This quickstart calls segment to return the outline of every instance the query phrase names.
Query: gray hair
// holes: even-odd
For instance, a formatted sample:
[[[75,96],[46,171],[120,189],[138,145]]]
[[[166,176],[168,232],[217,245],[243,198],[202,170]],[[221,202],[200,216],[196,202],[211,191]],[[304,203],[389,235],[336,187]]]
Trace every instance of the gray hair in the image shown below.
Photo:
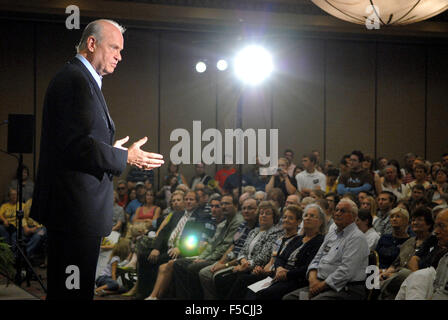
[[[221,201],[222,197],[220,194],[216,193],[212,194],[209,198],[208,202],[210,205],[211,201],[218,200],[216,201]]]
[[[313,208],[317,209],[317,210],[319,214],[319,218],[322,222],[321,227],[320,225],[319,232],[320,234],[324,234],[327,232],[327,228],[326,215],[324,211],[318,204],[312,203],[306,206],[304,210],[304,214],[308,212],[308,210]]]
[[[338,204],[341,203],[347,203],[349,204],[351,208],[351,212],[355,219],[358,215],[358,208],[355,202],[349,199],[345,198],[344,198],[340,200]]]
[[[260,194],[264,195],[263,196],[263,200],[267,199],[266,198],[266,193],[263,191],[259,191],[255,192],[254,196],[256,196]]]
[[[77,53],[78,53],[85,50],[87,46],[87,39],[91,36],[93,36],[99,44],[102,40],[102,29],[103,27],[102,22],[107,22],[113,25],[118,28],[118,29],[122,34],[127,30],[122,26],[120,25],[116,22],[112,20],[104,19],[100,19],[91,22],[87,25],[83,32],[80,40],[77,46],[75,46]]]

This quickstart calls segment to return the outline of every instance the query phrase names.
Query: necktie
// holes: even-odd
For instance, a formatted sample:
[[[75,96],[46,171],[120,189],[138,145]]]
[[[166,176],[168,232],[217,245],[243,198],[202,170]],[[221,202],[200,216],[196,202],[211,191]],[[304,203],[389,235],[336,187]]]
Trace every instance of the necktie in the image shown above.
[[[176,227],[171,234],[169,239],[168,242],[168,247],[171,248],[175,247],[177,244],[177,239],[181,234],[184,228],[186,223],[191,216],[192,214],[192,212],[186,212],[182,218],[181,218]]]

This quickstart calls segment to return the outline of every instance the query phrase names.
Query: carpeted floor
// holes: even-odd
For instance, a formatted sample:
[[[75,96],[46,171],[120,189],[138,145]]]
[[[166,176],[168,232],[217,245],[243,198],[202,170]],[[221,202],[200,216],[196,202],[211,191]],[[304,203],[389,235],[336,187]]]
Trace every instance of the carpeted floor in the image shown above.
[[[25,281],[18,287],[13,285],[6,286],[8,279],[0,274],[0,290],[2,291],[0,295],[0,300],[10,299],[14,300],[31,299],[26,293],[28,293],[40,300],[45,300],[45,293],[40,284],[37,280],[30,281],[30,286],[28,287]],[[132,297],[126,297],[119,294],[114,295],[110,295],[102,297],[98,296],[94,296],[94,300],[132,300]],[[41,268],[35,265],[34,270],[41,279],[44,285],[46,286],[46,268]],[[21,295],[20,290],[27,291]]]

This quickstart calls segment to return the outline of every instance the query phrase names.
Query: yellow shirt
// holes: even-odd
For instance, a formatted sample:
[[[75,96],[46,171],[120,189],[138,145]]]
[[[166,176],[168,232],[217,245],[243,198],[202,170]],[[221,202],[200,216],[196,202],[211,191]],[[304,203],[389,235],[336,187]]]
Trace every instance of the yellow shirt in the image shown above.
[[[24,218],[22,221],[22,225],[27,225],[29,228],[36,227],[40,228],[44,226],[30,217],[29,216],[32,203],[32,199],[29,199],[25,204],[23,208],[24,212]]]
[[[0,208],[0,217],[1,217],[9,222],[8,223],[16,227],[16,210],[18,210],[18,206],[16,204],[12,204],[8,202],[9,203],[4,203]],[[24,208],[25,204],[24,205],[23,203],[22,208]]]

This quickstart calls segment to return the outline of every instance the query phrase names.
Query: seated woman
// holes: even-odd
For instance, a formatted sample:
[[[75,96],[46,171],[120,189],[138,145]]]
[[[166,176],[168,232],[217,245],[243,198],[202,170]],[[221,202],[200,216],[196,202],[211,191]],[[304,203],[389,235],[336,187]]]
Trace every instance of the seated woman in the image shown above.
[[[285,234],[279,238],[274,245],[270,261],[264,267],[260,266],[256,266],[250,274],[242,273],[238,274],[237,278],[232,287],[227,297],[229,299],[242,299],[246,296],[247,286],[265,278],[268,276],[274,276],[276,270],[283,267],[288,259],[290,254],[299,246],[299,237],[297,233],[298,227],[302,220],[302,209],[296,205],[289,205],[285,210],[282,218],[281,225]]]
[[[148,225],[148,226],[152,225],[152,220],[157,220],[160,215],[161,210],[160,207],[156,206],[154,203],[154,199],[155,199],[153,190],[148,190],[145,196],[145,200],[142,206],[137,209],[135,214],[133,218],[133,223],[137,223],[142,222]]]
[[[398,256],[389,268],[380,274],[381,284],[381,291],[379,299],[389,300],[393,300],[398,292],[402,283],[411,272],[411,271],[408,267],[408,263],[410,259],[415,253],[418,248],[420,248],[424,241],[430,237],[434,224],[431,211],[426,208],[419,208],[412,214],[411,225],[412,229],[416,236],[409,239],[400,247],[400,252]]]
[[[166,177],[165,175],[165,181],[168,175],[173,175],[176,177],[178,184],[179,185],[183,184],[187,186],[189,185],[186,179],[182,173],[180,173],[179,166],[170,161],[169,160],[168,169],[168,173]]]
[[[435,180],[432,184],[432,186],[428,188],[427,198],[430,202],[434,202],[438,204],[443,204],[448,202],[448,172],[445,168],[441,168],[436,171],[435,176]]]
[[[257,267],[263,268],[270,260],[274,243],[283,233],[282,229],[275,227],[278,222],[280,217],[275,205],[272,201],[264,201],[259,204],[258,211],[259,227],[255,228],[249,233],[244,245],[237,258],[237,265],[230,270],[216,275],[214,279],[215,288],[220,299],[224,299],[228,297],[234,283],[240,273],[249,274]]]
[[[358,211],[358,217],[357,217],[355,222],[358,227],[365,235],[366,236],[370,251],[371,250],[375,250],[376,246],[377,248],[378,241],[380,237],[373,227],[373,219],[369,210],[365,209],[362,209]]]
[[[409,215],[408,211],[402,208],[397,207],[392,209],[390,213],[390,221],[392,228],[392,234],[385,234],[380,237],[376,250],[379,256],[379,265],[380,269],[385,269],[389,267],[394,261],[399,254],[401,245],[410,238],[406,230],[407,230],[409,222]],[[383,272],[384,270],[379,271]]]
[[[297,247],[286,257],[281,254],[276,258],[275,265],[275,271],[273,275],[274,281],[268,288],[258,291],[254,297],[258,300],[279,300],[288,293],[294,290],[308,285],[306,274],[308,266],[319,249],[324,239],[324,235],[326,230],[325,219],[325,214],[318,205],[312,204],[305,208],[305,212],[303,216],[303,226],[304,234],[299,236]]]

